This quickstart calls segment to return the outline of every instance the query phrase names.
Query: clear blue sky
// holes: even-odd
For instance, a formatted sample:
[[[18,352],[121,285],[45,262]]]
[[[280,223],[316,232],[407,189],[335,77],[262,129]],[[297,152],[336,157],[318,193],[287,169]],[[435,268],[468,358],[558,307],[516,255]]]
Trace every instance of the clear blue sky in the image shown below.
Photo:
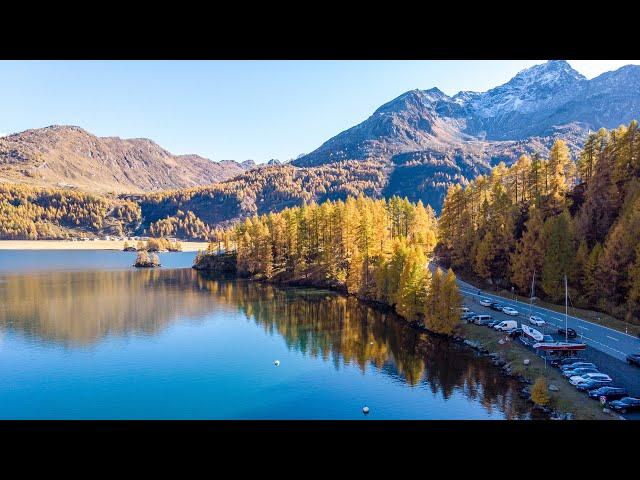
[[[227,159],[265,161],[271,158],[285,160],[313,150],[330,137],[364,120],[380,105],[411,89],[437,87],[449,95],[462,90],[484,91],[507,81],[520,70],[543,61],[167,61],[0,61],[0,135],[55,124],[78,125],[99,136],[148,137],[175,154],[195,153],[216,160]],[[571,65],[589,78],[622,65],[639,61],[570,61]]]

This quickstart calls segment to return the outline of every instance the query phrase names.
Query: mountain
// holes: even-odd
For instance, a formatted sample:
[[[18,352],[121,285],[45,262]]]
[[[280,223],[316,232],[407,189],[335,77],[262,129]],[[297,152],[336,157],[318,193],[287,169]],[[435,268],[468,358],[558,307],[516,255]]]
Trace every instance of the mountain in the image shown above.
[[[575,70],[565,61],[555,60],[523,70],[508,82],[485,92],[460,92],[450,97],[437,88],[410,91],[381,106],[365,121],[331,138],[314,151],[292,161],[294,166],[307,167],[347,160],[372,160],[393,166],[385,194],[407,195],[413,200],[420,199],[439,209],[448,185],[472,179],[502,161],[510,164],[523,153],[546,155],[554,140],[560,137],[567,142],[573,154],[577,153],[588,131],[614,127],[640,117],[640,66],[629,65],[589,80]]]
[[[196,155],[173,155],[149,139],[123,139],[115,137],[97,137],[78,127],[72,126],[51,126],[45,128],[29,130],[0,138],[0,182],[23,183],[39,186],[74,188],[95,192],[132,193],[191,187],[213,183],[231,178],[254,166],[253,162],[241,164],[231,160],[215,162]]]

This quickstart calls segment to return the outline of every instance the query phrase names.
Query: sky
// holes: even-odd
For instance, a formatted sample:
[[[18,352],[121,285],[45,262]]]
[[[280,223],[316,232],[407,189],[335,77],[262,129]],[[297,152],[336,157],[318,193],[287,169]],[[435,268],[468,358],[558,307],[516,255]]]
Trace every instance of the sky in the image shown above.
[[[98,136],[116,136],[124,138],[150,138],[175,155],[193,153],[218,161],[224,159],[265,161],[275,158],[283,161],[311,151],[334,135],[366,119],[376,108],[409,90],[437,87],[451,96],[461,90],[484,91],[506,82],[522,69],[545,62],[541,60],[511,61],[440,61],[0,61],[0,135],[53,125],[77,125]],[[570,61],[571,66],[589,78],[630,63],[640,64],[640,61]]]

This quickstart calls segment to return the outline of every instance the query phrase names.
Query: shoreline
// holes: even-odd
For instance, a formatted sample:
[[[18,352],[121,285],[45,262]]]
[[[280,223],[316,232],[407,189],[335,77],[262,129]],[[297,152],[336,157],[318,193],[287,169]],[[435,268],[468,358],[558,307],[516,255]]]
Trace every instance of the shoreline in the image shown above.
[[[106,250],[123,251],[125,241],[119,240],[72,241],[68,240],[0,240],[0,250]],[[181,241],[182,248],[182,252],[195,252],[199,250],[206,250],[209,242],[193,242]],[[129,244],[135,244],[136,242],[130,241]]]
[[[451,337],[439,334],[408,320],[396,312],[394,308],[382,303],[360,298],[356,295],[350,294],[344,288],[328,285],[319,285],[315,282],[305,282],[301,280],[283,282],[271,281],[233,275],[236,278],[244,278],[245,280],[279,286],[323,288],[354,298],[374,308],[390,311],[410,328],[419,332],[446,339],[477,352],[478,355],[489,357],[505,379],[516,380],[523,388],[520,396],[532,404],[532,410],[536,410],[548,416],[548,420],[572,419],[617,420],[616,416],[605,414],[589,399],[582,399],[580,394],[576,395],[569,386],[564,384],[556,371],[551,366],[545,375],[539,371],[541,360],[537,355],[515,342],[510,342],[513,349],[501,345],[497,342],[501,336],[498,332],[483,332],[483,328],[461,321]],[[530,389],[534,379],[530,375],[529,369],[523,366],[522,361],[525,357],[529,359],[533,370],[544,376],[549,376],[550,383],[560,386],[557,391],[549,392],[552,401],[548,407],[542,408],[535,406],[530,398]],[[210,269],[209,273],[216,273]]]

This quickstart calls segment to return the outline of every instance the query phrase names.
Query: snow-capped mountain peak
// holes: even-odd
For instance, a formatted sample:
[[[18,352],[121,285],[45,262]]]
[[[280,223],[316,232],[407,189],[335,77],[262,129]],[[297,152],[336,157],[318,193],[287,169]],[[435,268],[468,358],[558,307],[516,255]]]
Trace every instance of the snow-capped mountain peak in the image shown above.
[[[479,95],[472,100],[472,106],[481,117],[494,117],[503,115],[517,110],[523,113],[531,112],[550,107],[566,101],[567,96],[575,94],[587,81],[586,77],[575,70],[565,61],[553,60],[545,63],[528,68],[520,72],[508,82]]]

